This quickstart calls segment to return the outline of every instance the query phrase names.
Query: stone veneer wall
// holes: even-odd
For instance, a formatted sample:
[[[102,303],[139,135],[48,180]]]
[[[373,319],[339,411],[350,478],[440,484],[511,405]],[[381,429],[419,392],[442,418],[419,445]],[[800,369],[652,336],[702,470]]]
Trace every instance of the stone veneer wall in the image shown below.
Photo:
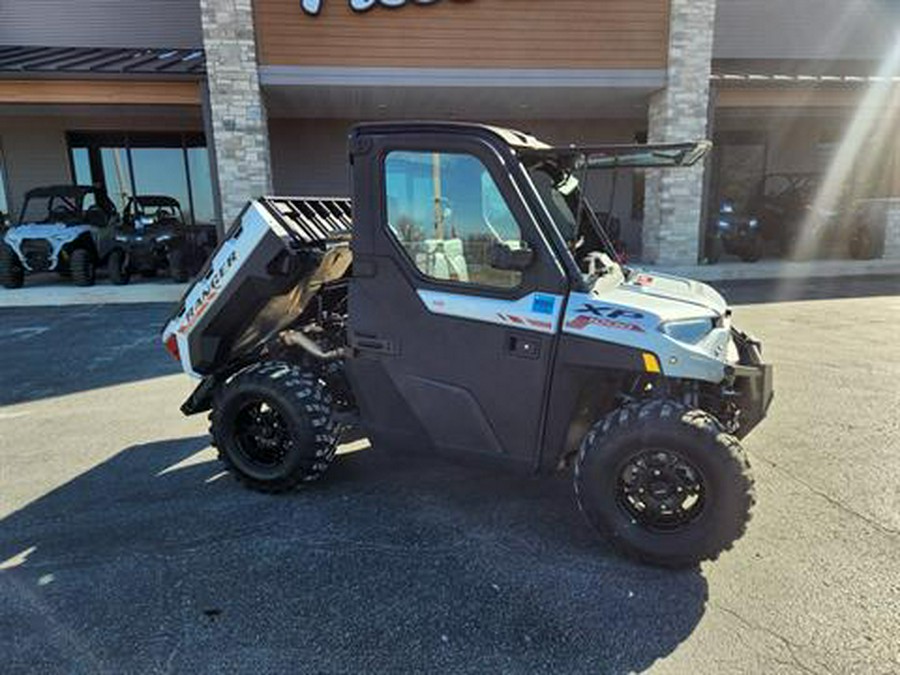
[[[883,256],[885,259],[900,260],[900,200],[892,200],[887,210],[886,215],[885,243]]]
[[[271,193],[272,185],[266,110],[259,85],[252,5],[251,0],[201,0],[201,14],[208,75],[209,102],[213,136],[212,140],[218,172],[218,180],[225,230],[229,228],[249,199]]]
[[[668,83],[667,88],[652,95],[649,108],[648,142],[674,142],[706,138],[708,132],[709,88],[716,8],[716,0],[671,0],[668,58]],[[645,186],[645,213],[643,231],[643,259],[647,262],[661,264],[696,264],[700,252],[701,222],[703,211],[705,166],[702,162],[690,169],[658,170],[648,171]]]

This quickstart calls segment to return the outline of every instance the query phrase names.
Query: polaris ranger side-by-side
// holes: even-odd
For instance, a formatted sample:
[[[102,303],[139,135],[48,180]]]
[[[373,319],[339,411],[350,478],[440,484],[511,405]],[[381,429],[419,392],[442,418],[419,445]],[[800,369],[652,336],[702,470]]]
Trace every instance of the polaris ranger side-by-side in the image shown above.
[[[186,415],[210,410],[212,436],[226,467],[249,488],[278,493],[319,478],[332,462],[341,432],[356,425],[377,446],[429,453],[484,455],[549,473],[573,467],[577,502],[590,523],[625,552],[646,562],[679,567],[715,558],[743,533],[753,501],[753,482],[739,440],[764,418],[772,397],[772,368],[762,362],[759,342],[732,326],[731,310],[713,289],[689,280],[622,267],[582,189],[589,170],[690,166],[708,151],[708,143],[556,148],[516,131],[458,123],[382,123],[357,126],[349,137],[354,200],[330,199],[262,198],[251,202],[191,288],[162,334],[166,347],[201,384],[181,408]]]
[[[70,276],[76,285],[91,286],[95,281],[97,267],[105,262],[112,248],[114,232],[119,220],[116,209],[104,190],[95,187],[62,185],[32,189],[26,194],[18,224],[7,231],[0,243],[0,283],[7,288],[17,288],[23,285],[26,273],[55,271],[64,276]]]

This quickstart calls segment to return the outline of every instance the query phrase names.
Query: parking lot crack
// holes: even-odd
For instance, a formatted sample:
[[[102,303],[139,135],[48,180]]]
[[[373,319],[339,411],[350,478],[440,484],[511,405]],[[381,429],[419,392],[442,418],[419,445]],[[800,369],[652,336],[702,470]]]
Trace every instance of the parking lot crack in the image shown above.
[[[771,460],[753,451],[751,456],[767,465],[789,479],[801,485],[811,492],[847,514],[862,520],[884,534],[893,537],[900,535],[900,530],[892,528],[856,510],[820,489]]]
[[[709,602],[710,606],[734,618],[747,628],[754,631],[761,632],[774,638],[784,646],[791,660],[789,664],[795,666],[804,672],[814,675],[832,672],[818,664],[815,669],[808,666],[800,660],[797,651],[803,647],[795,643],[771,628],[760,625],[746,618],[734,610],[714,602]]]

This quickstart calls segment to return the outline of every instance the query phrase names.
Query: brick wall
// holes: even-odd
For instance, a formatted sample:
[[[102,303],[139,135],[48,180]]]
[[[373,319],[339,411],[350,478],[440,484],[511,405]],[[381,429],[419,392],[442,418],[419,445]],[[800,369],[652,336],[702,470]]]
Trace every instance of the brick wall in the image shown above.
[[[210,113],[223,219],[226,231],[248,200],[272,192],[266,112],[259,84],[251,0],[201,0],[201,12],[207,63]]]

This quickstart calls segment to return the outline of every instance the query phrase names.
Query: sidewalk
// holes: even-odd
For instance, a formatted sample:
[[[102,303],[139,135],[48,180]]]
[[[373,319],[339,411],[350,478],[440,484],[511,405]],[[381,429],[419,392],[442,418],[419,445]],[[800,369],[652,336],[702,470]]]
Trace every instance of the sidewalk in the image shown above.
[[[175,304],[180,300],[188,285],[184,284],[176,284],[166,277],[150,280],[138,279],[127,285],[117,287],[101,277],[93,287],[78,287],[68,281],[61,280],[54,274],[27,277],[24,288],[11,290],[0,287],[0,307],[56,306],[77,305],[126,304],[161,303]]]
[[[78,287],[59,279],[53,274],[27,278],[25,287],[14,290],[0,288],[0,307],[50,306],[108,304],[177,303],[187,288],[187,284],[175,284],[165,277],[154,280],[138,280],[126,286],[116,286],[101,278],[94,287]],[[900,284],[900,260],[847,261],[843,260],[825,260],[808,262],[776,261],[762,261],[755,263],[729,262],[712,265],[665,267],[648,266],[647,270],[667,273],[711,283],[727,281],[853,277],[897,276]]]
[[[866,261],[850,260],[823,260],[803,262],[772,260],[765,260],[754,263],[734,262],[727,262],[711,265],[679,266],[675,267],[657,266],[647,267],[652,270],[712,283],[719,281],[792,279],[881,276],[900,276],[900,260],[879,260]]]

